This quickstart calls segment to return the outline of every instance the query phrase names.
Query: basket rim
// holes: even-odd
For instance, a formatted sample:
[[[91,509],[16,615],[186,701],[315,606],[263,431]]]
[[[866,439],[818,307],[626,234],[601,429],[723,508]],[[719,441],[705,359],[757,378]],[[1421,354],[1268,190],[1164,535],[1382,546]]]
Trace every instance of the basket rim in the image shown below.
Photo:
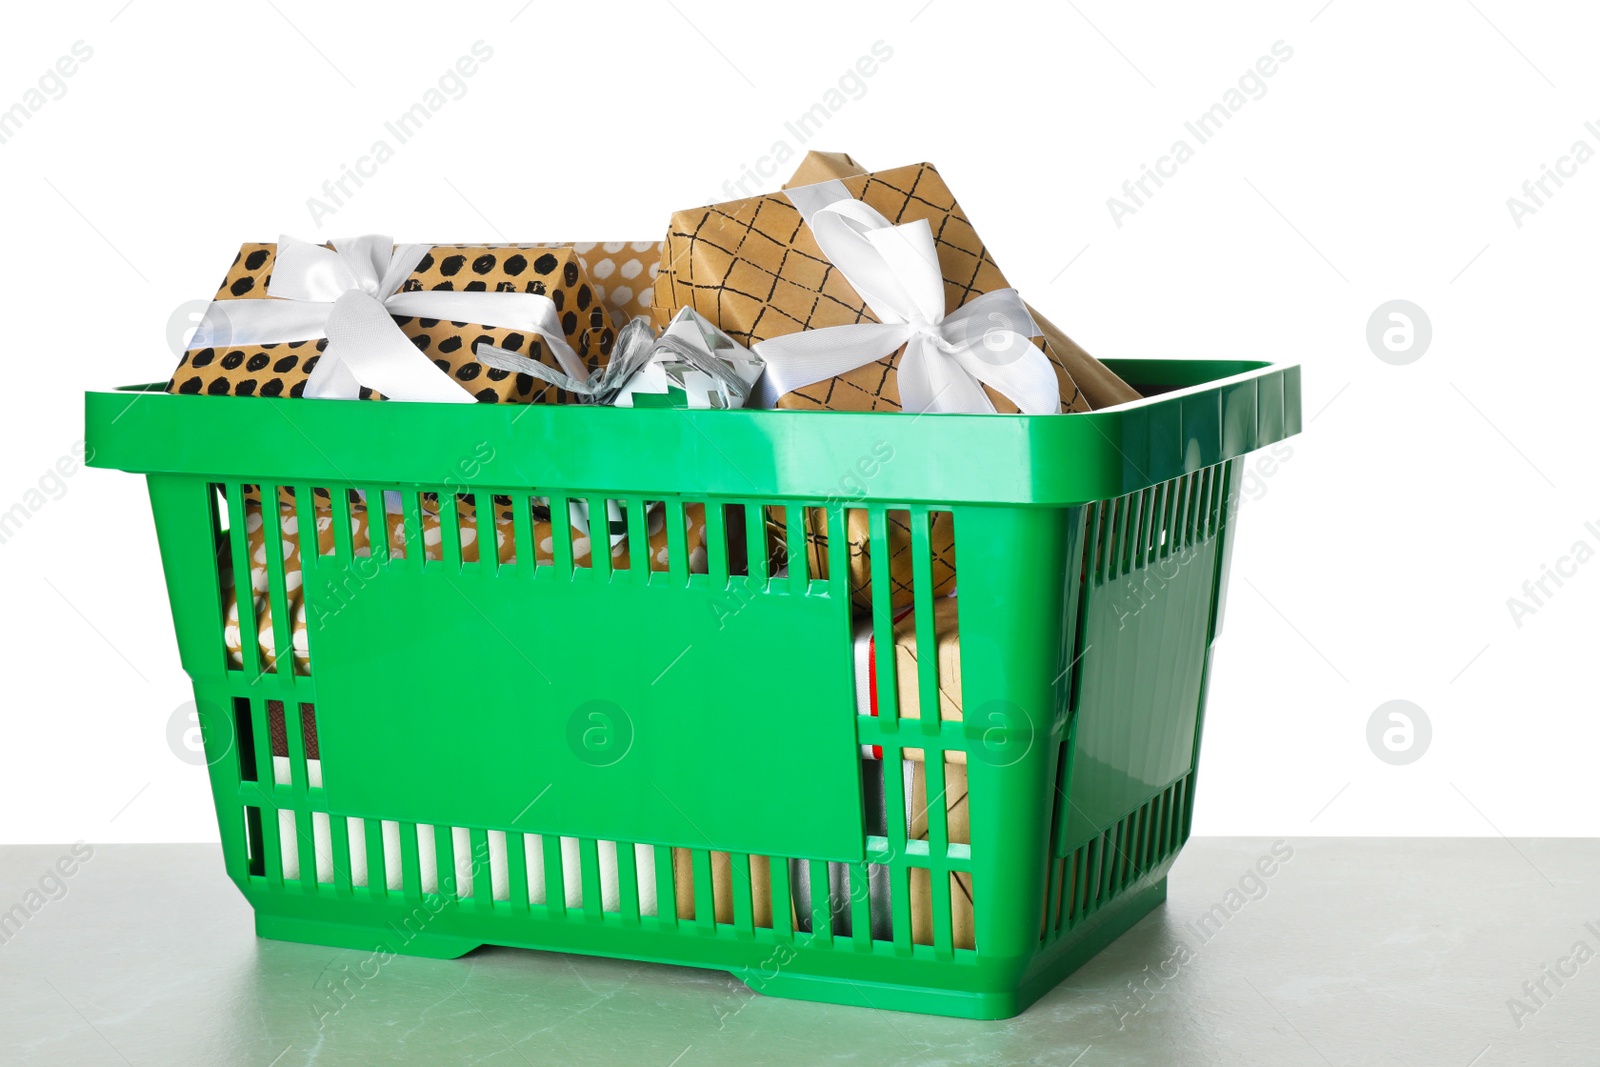
[[[410,404],[172,395],[158,382],[85,393],[88,465],[146,474],[205,476],[211,481],[528,492],[544,488],[595,495],[824,501],[851,506],[882,504],[1064,506],[1117,497],[1245,455],[1301,432],[1300,365],[1253,360],[1107,359],[1104,364],[1150,395],[1116,407],[1065,416],[874,413],[825,411],[624,409],[569,405]]]

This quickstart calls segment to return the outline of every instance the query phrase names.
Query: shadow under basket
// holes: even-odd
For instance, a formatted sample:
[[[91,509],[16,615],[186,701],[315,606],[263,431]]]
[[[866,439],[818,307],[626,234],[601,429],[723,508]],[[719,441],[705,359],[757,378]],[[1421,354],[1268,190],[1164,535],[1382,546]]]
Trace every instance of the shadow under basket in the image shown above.
[[[193,681],[228,874],[253,906],[260,936],[448,959],[489,944],[725,969],[763,994],[980,1019],[1014,1016],[1164,900],[1167,873],[1189,833],[1211,651],[1221,620],[1242,457],[1300,430],[1299,367],[1255,361],[1110,361],[1149,398],[1102,412],[1042,417],[531,407],[176,396],[151,386],[86,395],[91,464],[146,474],[182,664]],[[937,559],[959,570],[959,681],[936,649]],[[921,656],[896,657],[894,628],[909,610]],[[808,532],[851,523],[865,535],[808,543]],[[862,678],[852,641],[863,625],[874,637]],[[861,614],[863,558],[875,597]]]

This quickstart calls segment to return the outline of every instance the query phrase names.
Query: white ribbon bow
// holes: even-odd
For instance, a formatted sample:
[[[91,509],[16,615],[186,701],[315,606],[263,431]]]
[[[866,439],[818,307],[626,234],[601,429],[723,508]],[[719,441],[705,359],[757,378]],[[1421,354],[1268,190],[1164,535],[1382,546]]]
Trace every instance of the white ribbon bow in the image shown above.
[[[768,364],[758,401],[769,408],[781,394],[848,372],[906,347],[896,373],[903,411],[992,413],[996,410],[981,385],[991,386],[1028,415],[1060,412],[1059,384],[1050,362],[1031,340],[1038,330],[1015,288],[980,295],[946,316],[944,287],[931,228],[925,219],[896,226],[869,205],[847,196],[818,207],[814,197],[795,198],[805,212],[820,249],[856,290],[880,321],[807,330],[759,342],[751,349]]]
[[[356,399],[363,385],[393,400],[472,403],[475,397],[409,340],[391,316],[411,316],[495,326],[537,333],[563,366],[578,375],[587,370],[567,343],[554,302],[540,294],[433,290],[404,292],[398,291],[431,248],[421,244],[395,245],[389,236],[371,235],[332,241],[333,249],[281,235],[266,298],[213,301],[189,344],[193,347],[270,344],[327,338],[328,343],[307,382],[304,397]]]

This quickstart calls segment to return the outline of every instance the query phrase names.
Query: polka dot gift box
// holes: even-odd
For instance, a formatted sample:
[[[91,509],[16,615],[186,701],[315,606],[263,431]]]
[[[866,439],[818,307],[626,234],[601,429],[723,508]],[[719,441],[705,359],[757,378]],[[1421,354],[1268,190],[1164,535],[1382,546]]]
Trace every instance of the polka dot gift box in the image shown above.
[[[608,245],[441,245],[426,249],[408,275],[398,282],[393,308],[403,308],[409,294],[533,294],[550,300],[549,316],[570,354],[589,372],[605,365],[616,333],[611,311],[589,272],[591,268],[605,272],[609,289],[630,311],[650,282],[641,258],[654,254],[654,243]],[[305,339],[255,344],[230,342],[229,301],[276,300],[268,291],[282,251],[277,243],[252,243],[243,245],[223,280],[208,318],[215,326],[196,337],[205,342],[185,352],[167,387],[173,393],[244,396],[301,397],[329,342],[319,327],[305,332]],[[530,329],[397,313],[392,319],[407,340],[470,398],[482,402],[567,402],[561,391],[528,375],[487,367],[473,356],[475,345],[486,342],[560,368],[561,357],[549,339]],[[362,387],[358,395],[383,397],[383,390]],[[636,287],[628,284],[629,276],[645,279]],[[243,322],[247,316],[234,312],[232,319]]]
[[[651,315],[654,280],[658,272],[662,246],[659,241],[634,241],[630,242],[576,243],[572,245],[587,273],[597,298],[609,309],[614,325],[620,329],[631,317]]]

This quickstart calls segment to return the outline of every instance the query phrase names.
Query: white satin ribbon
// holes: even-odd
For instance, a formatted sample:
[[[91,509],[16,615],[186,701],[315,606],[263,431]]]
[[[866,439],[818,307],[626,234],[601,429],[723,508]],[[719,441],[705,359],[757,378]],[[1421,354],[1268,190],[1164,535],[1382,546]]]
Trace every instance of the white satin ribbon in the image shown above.
[[[926,219],[897,226],[864,202],[849,197],[837,182],[789,191],[792,200],[805,216],[823,253],[851,284],[880,321],[807,330],[757,343],[751,348],[767,365],[756,404],[771,407],[782,394],[843,374],[906,347],[896,372],[903,411],[993,413],[995,409],[981,385],[987,384],[1009,399],[1024,414],[1060,413],[1059,384],[1052,365],[1030,339],[1039,332],[1015,288],[984,293],[946,316],[944,287],[932,231]]]
[[[221,300],[212,302],[189,344],[193,347],[270,344],[328,338],[328,343],[307,382],[304,397],[354,400],[365,386],[393,400],[472,403],[475,397],[413,344],[391,318],[397,315],[473,323],[538,334],[562,365],[577,376],[588,372],[567,342],[554,302],[542,295],[522,292],[398,291],[431,247],[420,244],[395,245],[389,236],[371,235],[333,240],[333,249],[281,235],[266,299]]]

